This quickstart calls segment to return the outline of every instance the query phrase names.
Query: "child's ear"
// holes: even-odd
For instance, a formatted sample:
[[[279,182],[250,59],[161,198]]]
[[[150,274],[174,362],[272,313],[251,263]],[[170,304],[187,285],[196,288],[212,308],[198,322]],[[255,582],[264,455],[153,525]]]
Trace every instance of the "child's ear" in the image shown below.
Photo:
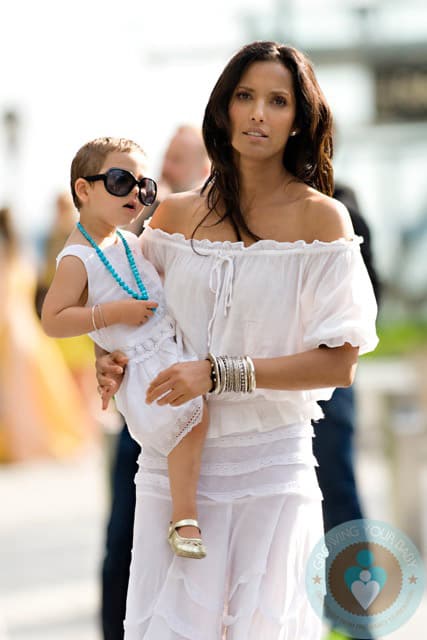
[[[90,185],[89,184],[84,178],[78,178],[75,183],[74,185],[74,189],[76,194],[78,198],[82,203],[86,202],[89,194]]]

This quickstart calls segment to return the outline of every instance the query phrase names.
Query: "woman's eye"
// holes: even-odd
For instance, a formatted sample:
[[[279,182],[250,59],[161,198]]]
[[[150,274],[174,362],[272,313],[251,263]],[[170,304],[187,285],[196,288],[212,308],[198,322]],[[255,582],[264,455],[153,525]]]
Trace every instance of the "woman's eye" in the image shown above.
[[[250,94],[248,92],[244,91],[240,91],[236,93],[236,98],[239,100],[246,100],[250,98]]]
[[[280,106],[282,106],[286,105],[286,98],[282,96],[275,96],[273,100],[274,104],[276,104]]]

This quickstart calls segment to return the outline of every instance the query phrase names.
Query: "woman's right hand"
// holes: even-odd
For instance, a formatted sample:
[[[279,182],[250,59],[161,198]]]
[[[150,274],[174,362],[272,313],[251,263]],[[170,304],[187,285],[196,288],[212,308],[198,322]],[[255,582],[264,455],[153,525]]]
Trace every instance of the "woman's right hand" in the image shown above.
[[[125,369],[128,359],[121,351],[115,351],[114,352],[101,355],[97,355],[95,364],[96,368],[96,375],[98,383],[98,388],[102,401],[102,410],[107,409],[110,400],[118,390],[122,381]]]

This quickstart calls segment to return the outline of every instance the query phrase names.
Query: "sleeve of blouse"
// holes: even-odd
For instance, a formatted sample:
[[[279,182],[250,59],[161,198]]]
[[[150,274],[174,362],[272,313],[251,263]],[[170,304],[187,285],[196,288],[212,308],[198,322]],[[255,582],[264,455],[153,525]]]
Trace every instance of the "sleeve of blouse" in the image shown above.
[[[375,326],[377,307],[372,285],[360,251],[360,240],[356,239],[352,241],[345,241],[334,243],[329,247],[324,245],[314,248],[312,254],[307,254],[302,287],[301,308],[304,329],[303,340],[303,347],[307,350],[323,345],[337,347],[347,343],[358,346],[360,355],[374,350],[378,342]]]

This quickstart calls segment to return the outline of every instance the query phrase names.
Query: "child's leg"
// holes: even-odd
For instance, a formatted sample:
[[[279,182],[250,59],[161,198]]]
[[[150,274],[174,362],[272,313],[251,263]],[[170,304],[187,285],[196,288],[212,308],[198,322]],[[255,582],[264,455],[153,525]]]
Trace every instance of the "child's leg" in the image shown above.
[[[192,429],[169,454],[168,459],[169,480],[172,500],[172,523],[183,519],[197,519],[197,510],[196,497],[202,453],[208,426],[208,419],[206,403],[205,402],[202,418],[199,424]],[[179,528],[179,534],[183,537],[200,537],[200,532],[196,527],[187,526]]]

